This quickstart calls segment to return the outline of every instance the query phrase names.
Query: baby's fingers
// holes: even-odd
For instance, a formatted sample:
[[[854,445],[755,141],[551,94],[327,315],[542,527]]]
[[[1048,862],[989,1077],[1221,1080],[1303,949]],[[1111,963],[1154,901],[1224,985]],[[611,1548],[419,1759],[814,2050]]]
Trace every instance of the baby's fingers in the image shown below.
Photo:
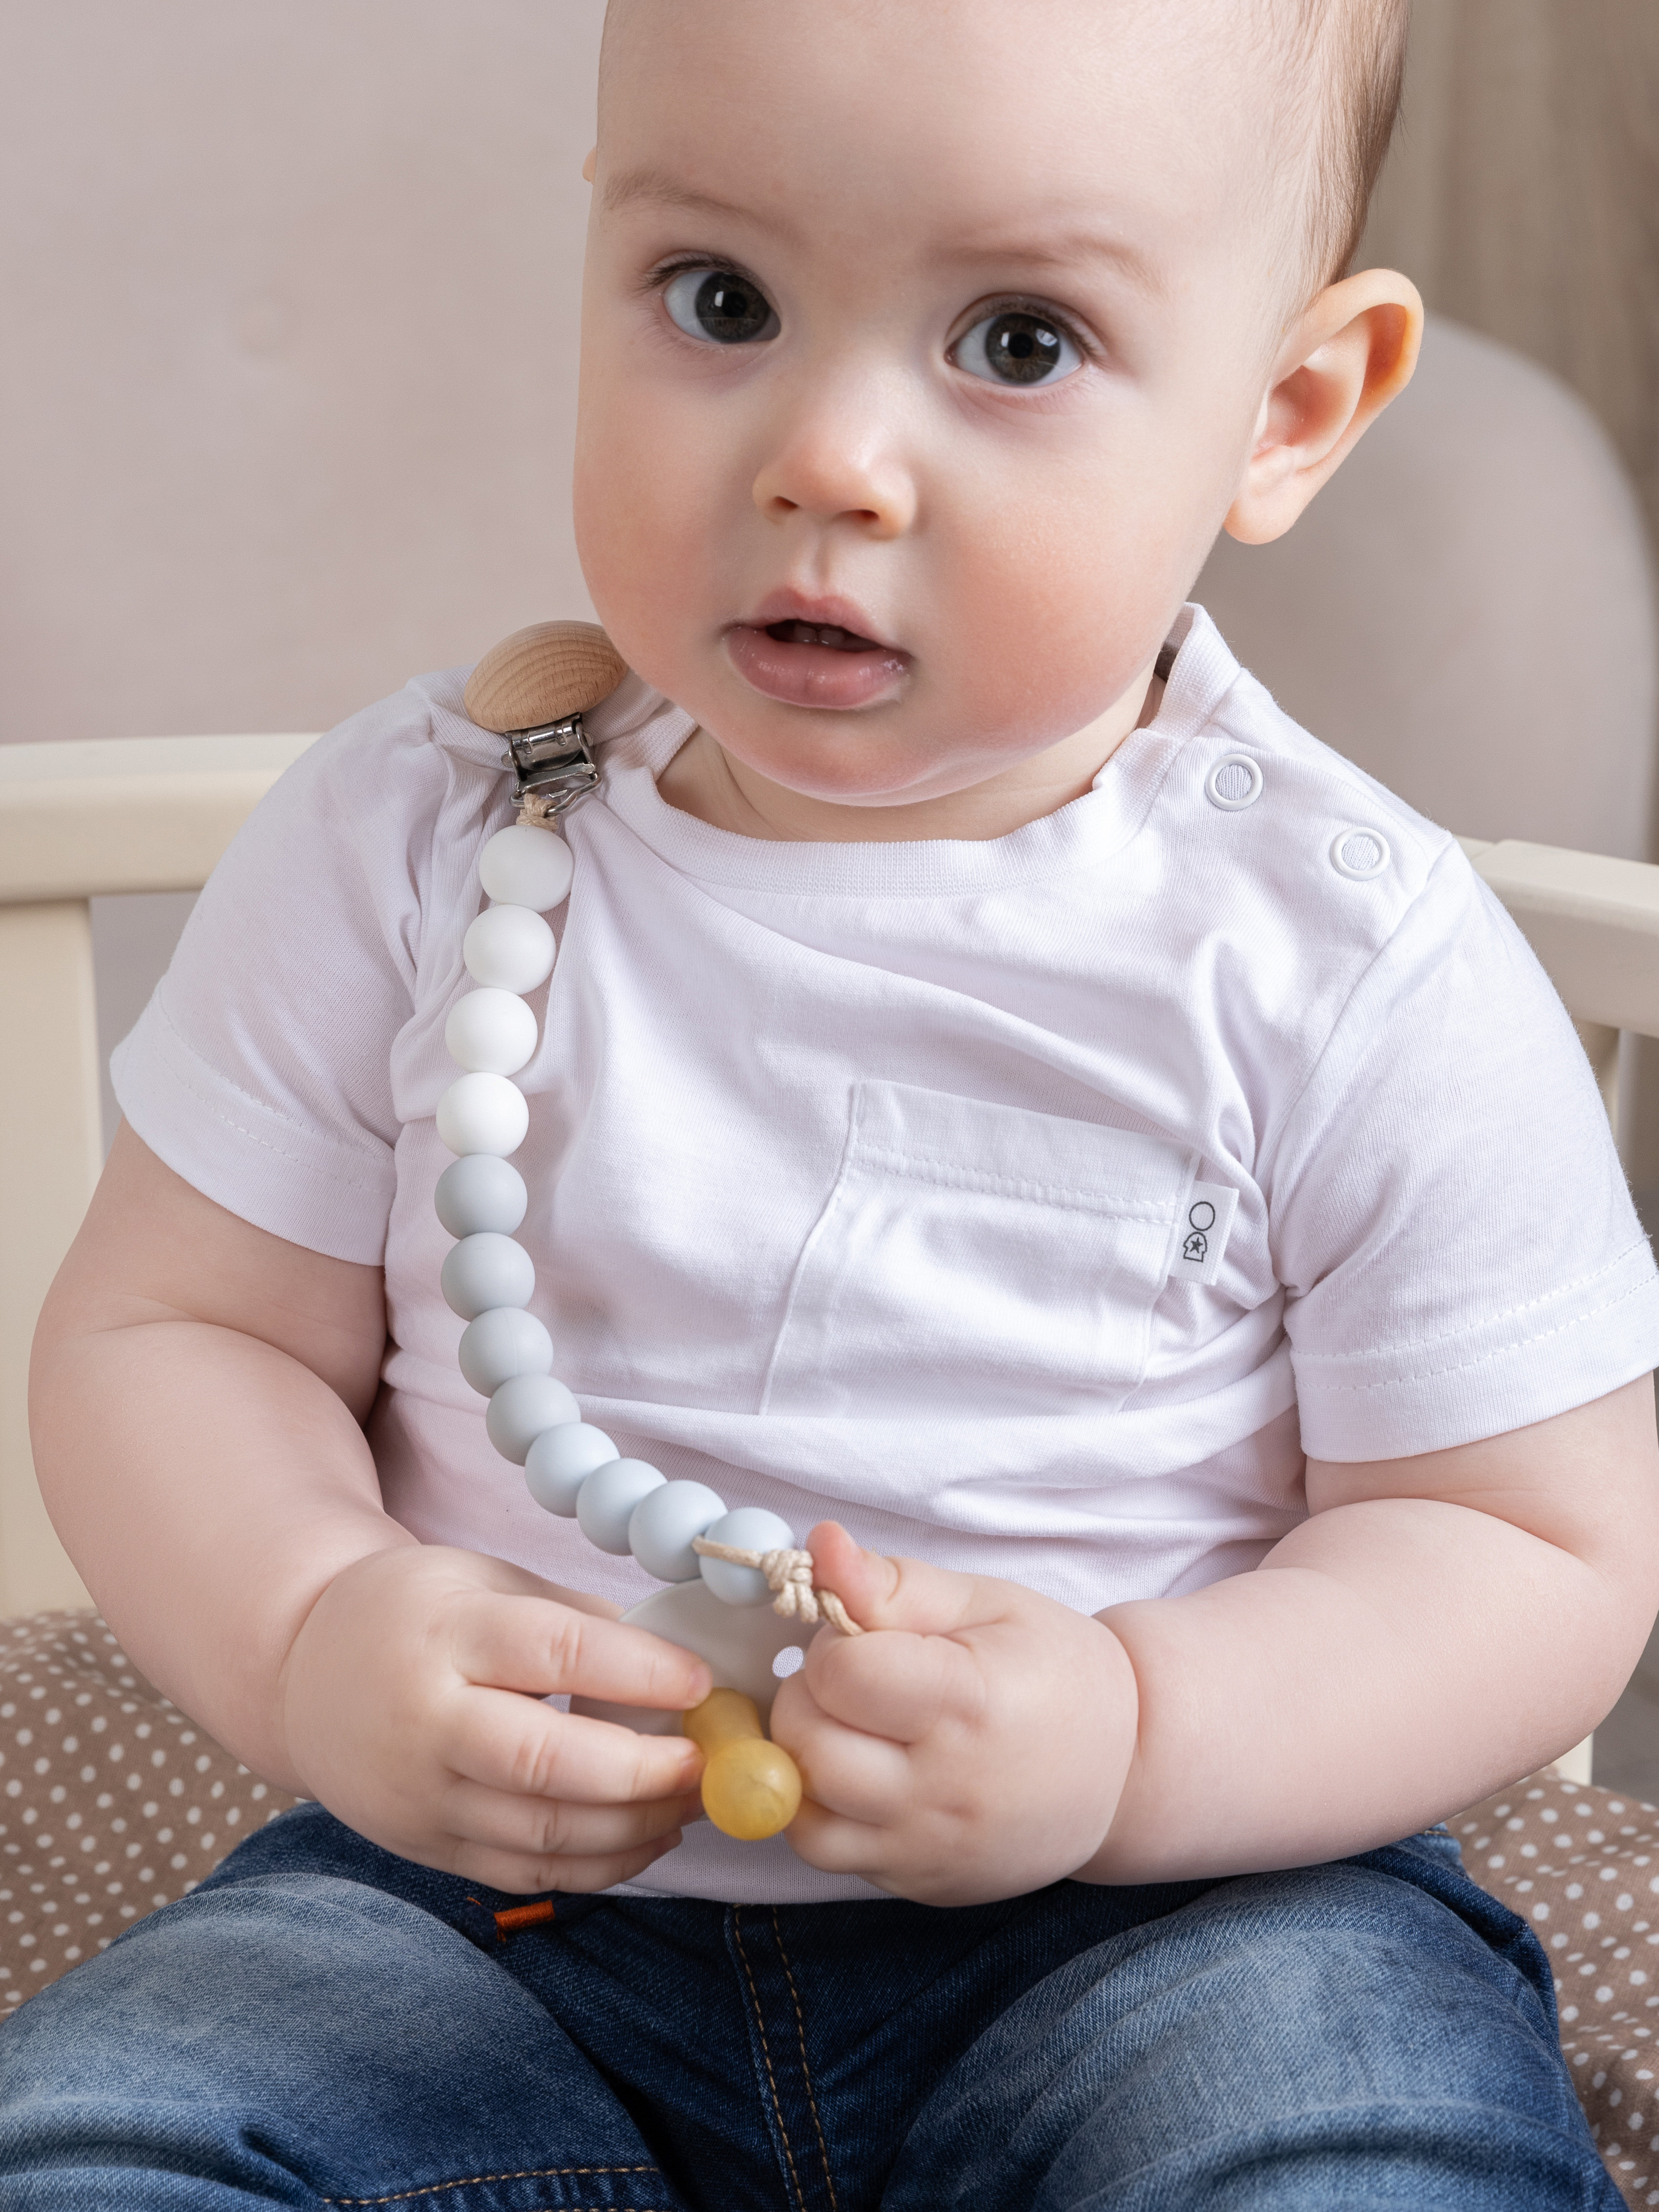
[[[459,1674],[473,1683],[543,1696],[563,1692],[578,1693],[613,1704],[681,1711],[699,1703],[712,1686],[707,1665],[690,1653],[639,1630],[542,1600],[489,1593],[458,1608],[452,1632],[451,1658]]]
[[[501,1851],[544,1865],[556,1859],[592,1858],[623,1855],[670,1838],[677,1841],[684,1824],[697,1817],[701,1807],[696,1794],[636,1803],[595,1805],[526,1798],[459,1778],[444,1795],[441,1817],[462,1844]]]
[[[702,1759],[695,1745],[679,1735],[646,1735],[611,1723],[563,1713],[528,1698],[502,1691],[474,1688],[456,1700],[442,1730],[438,1755],[454,1775],[516,1797],[592,1805],[624,1805],[681,1798],[696,1787]]]

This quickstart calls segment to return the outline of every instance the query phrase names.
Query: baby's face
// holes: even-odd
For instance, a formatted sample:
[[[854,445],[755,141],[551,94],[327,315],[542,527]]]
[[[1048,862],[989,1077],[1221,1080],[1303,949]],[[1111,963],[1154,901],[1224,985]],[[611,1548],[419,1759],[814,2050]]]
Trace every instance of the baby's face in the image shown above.
[[[582,562],[599,614],[629,664],[698,719],[732,760],[807,798],[872,807],[933,799],[986,781],[1132,702],[1238,489],[1287,305],[1287,264],[1297,249],[1266,155],[1271,61],[1228,35],[1225,0],[629,0],[614,31],[604,97],[584,312],[575,514]]]

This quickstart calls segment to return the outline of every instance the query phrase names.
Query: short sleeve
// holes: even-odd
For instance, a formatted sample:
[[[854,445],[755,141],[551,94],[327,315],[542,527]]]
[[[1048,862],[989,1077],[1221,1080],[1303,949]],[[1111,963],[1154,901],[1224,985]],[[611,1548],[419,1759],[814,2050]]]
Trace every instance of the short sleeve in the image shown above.
[[[1659,1279],[1624,1180],[1599,1092],[1564,1007],[1517,928],[1454,845],[1352,992],[1262,1171],[1307,1453],[1335,1462],[1413,1455],[1527,1426],[1607,1394],[1659,1363]]]
[[[419,951],[422,874],[449,767],[430,739],[427,702],[413,689],[368,710],[317,743],[281,777],[231,843],[198,901],[167,972],[111,1066],[122,1115],[145,1144],[191,1186],[256,1226],[329,1256],[373,1265],[381,1261],[394,1186],[398,1124],[390,1073],[394,1040],[410,1014]]]

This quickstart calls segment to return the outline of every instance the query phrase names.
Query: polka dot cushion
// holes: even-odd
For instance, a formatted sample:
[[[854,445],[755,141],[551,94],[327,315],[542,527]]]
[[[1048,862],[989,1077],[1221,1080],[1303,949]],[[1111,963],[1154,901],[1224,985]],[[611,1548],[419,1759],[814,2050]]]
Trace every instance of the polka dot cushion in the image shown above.
[[[137,1917],[187,1892],[244,1836],[293,1802],[244,1769],[142,1678],[95,1613],[49,1613],[0,1624],[0,2016],[108,1943]],[[1547,1770],[1482,1802],[1452,1823],[1473,1877],[1532,1923],[1551,1954],[1559,1993],[1564,2048],[1608,2168],[1630,2205],[1659,2208],[1659,1810],[1600,1790],[1567,1784]]]
[[[100,1618],[89,1613],[50,1613],[0,1623],[0,2017],[113,1939],[132,1920],[189,1890],[246,1834],[293,1802],[242,1768],[138,1674]]]
[[[1659,2205],[1659,1809],[1601,1789],[1573,1784],[1547,1769],[1483,1802],[1451,1823],[1472,1877],[1532,1924],[1552,1959],[1559,2006],[1562,2045],[1604,2160],[1629,2205]]]

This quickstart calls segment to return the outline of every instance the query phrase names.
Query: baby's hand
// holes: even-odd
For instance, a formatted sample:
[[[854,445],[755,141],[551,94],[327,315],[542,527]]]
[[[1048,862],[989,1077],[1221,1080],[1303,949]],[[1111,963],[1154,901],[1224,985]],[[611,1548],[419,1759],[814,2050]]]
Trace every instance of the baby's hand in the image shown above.
[[[416,1545],[376,1553],[343,1570],[313,1607],[282,1670],[283,1717],[293,1765],[311,1793],[359,1832],[397,1854],[501,1890],[593,1892],[635,1875],[678,1842],[681,1823],[697,1815],[701,1753],[684,1737],[637,1735],[624,1727],[560,1712],[538,1700],[560,1691],[677,1712],[699,1702],[710,1688],[708,1667],[688,1653],[616,1620],[600,1601],[575,1599],[506,1564],[457,1550]]]
[[[1106,1838],[1134,1748],[1138,1709],[1135,1680],[1124,1649],[1102,1623],[1018,1586],[863,1552],[836,1522],[824,1522],[809,1538],[819,1584],[835,1590],[867,1634],[849,1638],[827,1628],[811,1640],[804,1668],[782,1686],[773,1710],[772,1734],[800,1764],[807,1797],[787,1834],[800,1857],[823,1870],[856,1874],[898,1895],[936,1905],[962,1905],[1024,1893],[1084,1869]]]

